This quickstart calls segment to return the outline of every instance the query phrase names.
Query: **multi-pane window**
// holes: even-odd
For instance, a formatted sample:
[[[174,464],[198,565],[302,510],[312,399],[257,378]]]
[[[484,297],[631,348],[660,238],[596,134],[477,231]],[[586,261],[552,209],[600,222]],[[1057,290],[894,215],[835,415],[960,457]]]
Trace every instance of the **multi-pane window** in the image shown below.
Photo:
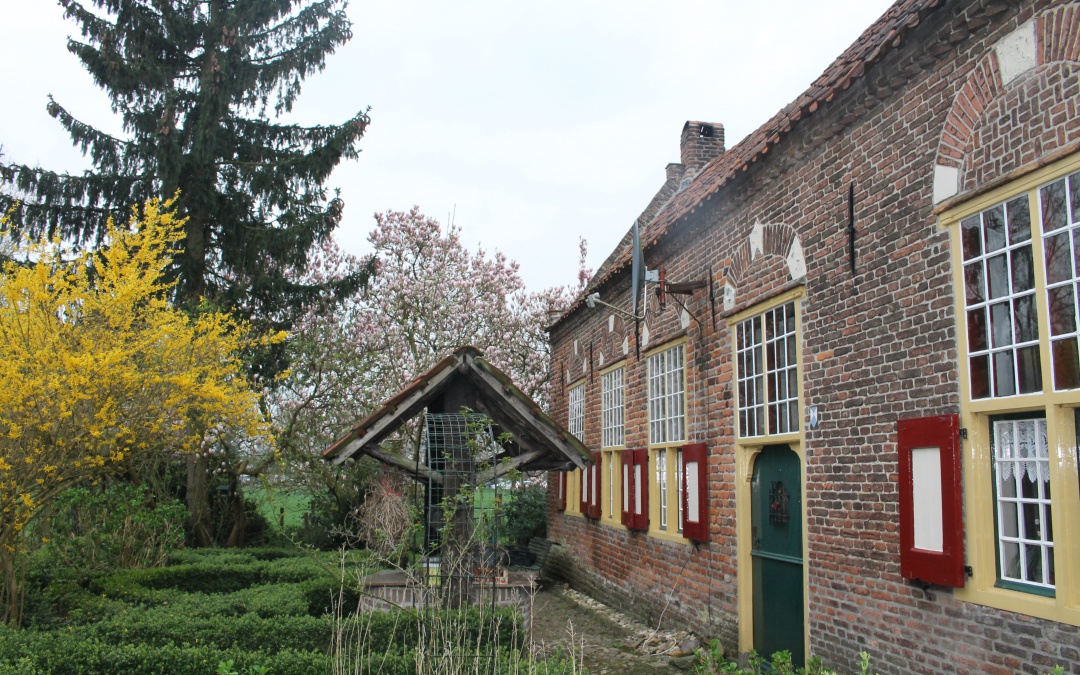
[[[1036,591],[1049,592],[1055,588],[1053,549],[1054,545],[1051,506],[1049,458],[1046,421],[1041,418],[997,419],[992,422],[992,440],[994,459],[998,560],[998,577],[1004,582],[1019,583]]]
[[[649,443],[654,444],[666,443],[684,440],[685,405],[684,400],[684,347],[680,344],[652,355],[648,359]]]
[[[1058,391],[1080,388],[1080,351],[1078,347],[1080,323],[1080,173],[1074,173],[1038,187],[1038,209],[1033,213],[1031,193],[1025,192],[961,220],[963,279],[969,381],[972,400],[1036,393],[1044,390],[1042,367],[1044,357],[1051,359],[1052,389]],[[1048,337],[1040,335],[1036,293],[1037,281],[1032,236],[1039,231],[1043,256],[1049,349],[1043,352],[1040,342]],[[1038,227],[1032,228],[1033,214],[1039,222]]]
[[[617,492],[615,458],[618,454],[614,452],[607,452],[605,455],[605,464],[607,483],[607,508],[606,515],[608,519],[614,519],[616,512],[615,496]]]
[[[744,437],[782,434],[798,431],[799,424],[797,338],[797,325],[794,302],[788,302],[736,324],[736,345],[739,433]]]
[[[1080,295],[1080,171],[1043,186],[1039,190],[1040,209],[1046,276],[1046,287],[1049,321],[1053,384],[1055,390],[1080,388],[1080,356],[1078,352],[1078,299]]]
[[[763,361],[761,354],[761,326],[758,316],[736,325],[737,378],[739,399],[739,428],[742,436],[764,436],[764,384]]]
[[[1001,397],[1042,391],[1042,381],[1028,194],[1021,195],[963,220],[961,228],[969,372],[972,399]]]
[[[1078,611],[1075,566],[1068,555],[1080,542],[1080,527],[1068,517],[1076,487],[1080,399],[1080,154],[1064,158],[941,214],[942,224],[953,228],[953,260],[962,380],[961,427],[976,431],[968,437],[964,467],[965,490],[964,517],[969,530],[965,555],[973,575],[960,594],[963,599],[995,606],[1023,607],[1025,613],[1046,618],[1059,611]],[[1028,594],[1047,596],[1031,603]]]
[[[675,484],[677,472],[674,461],[678,446],[686,439],[685,422],[685,344],[678,344],[651,354],[647,360],[647,383],[649,422],[649,459],[652,469],[651,475],[644,476],[649,480],[648,525],[656,532],[664,532],[668,537],[675,528],[671,522],[678,509],[674,500],[679,491]]]
[[[624,410],[623,406],[624,390],[624,368],[620,367],[605,373],[601,376],[602,392],[601,408],[602,426],[602,447],[615,447],[622,446],[624,442]]]
[[[659,529],[666,530],[668,525],[668,514],[667,455],[667,451],[662,449],[655,452],[655,463],[656,477],[659,499],[658,503],[659,511]]]
[[[683,454],[681,449],[676,451],[676,482],[678,518],[678,531],[682,533],[684,520],[683,497],[684,478],[683,475]]]
[[[568,398],[569,402],[568,419],[568,430],[572,435],[581,440],[584,434],[584,411],[585,413],[584,398],[585,388],[584,383],[570,388]]]

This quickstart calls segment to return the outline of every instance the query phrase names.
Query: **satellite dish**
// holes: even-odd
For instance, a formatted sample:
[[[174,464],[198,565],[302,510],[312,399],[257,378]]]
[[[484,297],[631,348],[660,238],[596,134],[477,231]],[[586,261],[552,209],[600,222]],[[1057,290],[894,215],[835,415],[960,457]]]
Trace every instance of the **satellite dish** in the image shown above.
[[[636,318],[638,315],[638,303],[645,280],[645,276],[646,270],[640,243],[639,228],[638,221],[635,219],[632,230],[632,258],[631,265],[632,313]]]

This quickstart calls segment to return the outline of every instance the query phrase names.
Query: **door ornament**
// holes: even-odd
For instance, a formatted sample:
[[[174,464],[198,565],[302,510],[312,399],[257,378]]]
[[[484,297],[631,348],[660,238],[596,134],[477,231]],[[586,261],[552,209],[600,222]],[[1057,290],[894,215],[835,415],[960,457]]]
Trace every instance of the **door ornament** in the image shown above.
[[[771,525],[780,526],[786,525],[790,519],[789,506],[789,490],[784,486],[782,481],[772,481],[769,496],[769,520]]]

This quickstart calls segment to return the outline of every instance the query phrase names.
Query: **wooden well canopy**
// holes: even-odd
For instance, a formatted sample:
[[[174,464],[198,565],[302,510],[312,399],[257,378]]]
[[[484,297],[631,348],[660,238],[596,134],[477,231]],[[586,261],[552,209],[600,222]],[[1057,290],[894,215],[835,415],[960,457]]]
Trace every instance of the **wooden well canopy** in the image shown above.
[[[468,410],[491,421],[491,429],[499,447],[493,462],[478,479],[482,482],[490,481],[510,471],[564,470],[592,466],[592,453],[576,438],[545,413],[501,371],[485,360],[477,347],[465,346],[457,349],[388,400],[324,452],[323,458],[338,465],[360,452],[397,468],[417,479],[442,482],[438,472],[412,458],[406,458],[382,449],[379,444],[402,425],[424,411],[432,414],[457,413]]]

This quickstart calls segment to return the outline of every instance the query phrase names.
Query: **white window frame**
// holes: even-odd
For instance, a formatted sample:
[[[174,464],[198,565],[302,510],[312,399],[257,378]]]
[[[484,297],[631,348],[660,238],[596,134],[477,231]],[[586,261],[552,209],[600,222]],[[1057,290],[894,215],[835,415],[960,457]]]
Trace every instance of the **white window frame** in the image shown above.
[[[1054,547],[1053,534],[1047,524],[1052,521],[1051,510],[1049,452],[1045,417],[1025,417],[1018,419],[995,419],[991,421],[995,486],[996,538],[998,553],[998,575],[1001,585],[1036,592],[1054,592],[1055,586]]]
[[[585,396],[585,383],[582,382],[571,387],[568,391],[568,421],[567,430],[580,441],[584,442]]]
[[[615,496],[618,489],[616,481],[615,458],[619,454],[614,451],[608,451],[604,453],[606,462],[608,491],[608,506],[606,516],[608,520],[615,520],[616,509],[615,508]]]
[[[681,494],[676,482],[678,471],[674,461],[678,449],[686,440],[687,345],[684,339],[659,347],[646,355],[646,392],[648,415],[649,471],[646,475],[649,493],[649,530],[651,534],[674,541],[682,541],[676,529],[675,517],[679,512],[679,506],[671,502]]]
[[[796,299],[790,299],[736,323],[736,380],[738,392],[738,434],[741,439],[794,434],[801,430],[799,351],[799,315]]]
[[[678,515],[677,524],[677,531],[682,534],[684,523],[684,479],[683,452],[681,448],[676,450],[676,495]]]
[[[973,398],[998,398],[1041,392],[1043,388],[1041,373],[1040,337],[1036,305],[1038,287],[1035,279],[1034,262],[1035,249],[1028,194],[1022,193],[965,218],[960,225],[963,258],[965,319],[967,323],[969,376]],[[1024,311],[1033,323],[1027,330],[1034,334],[1022,335],[1014,317]],[[1029,373],[1037,379],[1037,387],[1021,390],[1025,360]],[[986,393],[977,387],[976,364],[985,362]],[[1020,280],[1029,287],[1017,289],[1017,275],[1021,273],[1025,256],[1028,280]],[[1000,243],[991,243],[995,229],[993,222],[999,222],[1001,228]],[[1004,277],[995,284],[992,269],[1000,266]],[[978,250],[968,255],[969,241],[978,245]],[[982,324],[981,341],[975,329],[980,320]],[[1021,228],[1013,234],[1013,223],[1019,219]]]
[[[624,395],[625,367],[621,366],[605,372],[601,376],[601,389],[602,447],[608,448],[615,447],[622,447],[624,443]]]
[[[669,492],[668,487],[667,452],[667,448],[660,448],[654,452],[655,462],[655,477],[658,490],[658,507],[659,519],[658,528],[661,530],[668,530],[668,504],[667,504]]]
[[[680,343],[647,356],[648,374],[649,445],[653,445],[685,441],[685,345]]]
[[[1039,189],[1039,214],[1042,248],[1046,252],[1050,240],[1063,237],[1069,245],[1067,258],[1072,268],[1069,274],[1053,279],[1049,263],[1043,256],[1046,267],[1046,295],[1048,318],[1052,380],[1051,386],[1054,391],[1067,391],[1080,387],[1080,382],[1067,386],[1059,386],[1058,359],[1067,355],[1059,353],[1058,348],[1072,347],[1074,359],[1080,352],[1080,300],[1080,263],[1076,262],[1080,253],[1080,170],[1041,185]],[[1052,309],[1054,292],[1067,292],[1072,291],[1072,330],[1056,325]],[[1058,226],[1048,222],[1046,203],[1051,189],[1061,186],[1065,217]]]

